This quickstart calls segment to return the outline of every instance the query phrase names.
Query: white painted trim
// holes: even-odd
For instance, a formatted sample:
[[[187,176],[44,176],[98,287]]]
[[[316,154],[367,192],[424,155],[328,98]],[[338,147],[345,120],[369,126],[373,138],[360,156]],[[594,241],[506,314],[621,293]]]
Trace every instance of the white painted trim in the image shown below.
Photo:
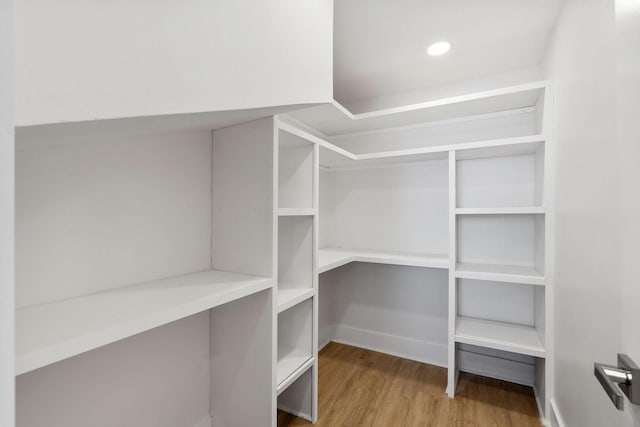
[[[430,342],[367,330],[341,325],[333,325],[331,328],[333,333],[330,340],[342,344],[349,345],[395,356],[428,364],[447,368],[447,348],[446,344]]]
[[[551,413],[549,419],[551,420],[550,425],[553,427],[566,427],[564,420],[557,406],[555,399],[549,399],[549,405],[551,409]]]

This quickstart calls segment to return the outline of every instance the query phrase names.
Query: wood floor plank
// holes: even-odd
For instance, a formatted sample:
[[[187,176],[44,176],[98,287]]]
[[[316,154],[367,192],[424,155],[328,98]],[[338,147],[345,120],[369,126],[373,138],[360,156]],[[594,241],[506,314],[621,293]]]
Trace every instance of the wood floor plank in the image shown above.
[[[318,427],[526,427],[542,427],[532,388],[465,373],[460,374],[456,398],[450,400],[445,393],[447,374],[446,369],[342,344],[330,343],[319,353],[319,412]],[[311,423],[279,410],[278,427],[312,426]]]

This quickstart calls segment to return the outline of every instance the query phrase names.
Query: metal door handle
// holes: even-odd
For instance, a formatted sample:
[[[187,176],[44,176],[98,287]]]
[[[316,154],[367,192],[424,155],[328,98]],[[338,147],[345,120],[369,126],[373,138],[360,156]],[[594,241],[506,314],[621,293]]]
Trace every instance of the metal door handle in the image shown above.
[[[618,354],[618,366],[614,366],[598,363],[594,363],[594,374],[608,395],[615,407],[619,410],[623,410],[624,406],[624,394],[634,404],[640,404],[640,369],[633,361],[630,357],[625,354]],[[632,383],[634,375],[636,379],[636,383]]]

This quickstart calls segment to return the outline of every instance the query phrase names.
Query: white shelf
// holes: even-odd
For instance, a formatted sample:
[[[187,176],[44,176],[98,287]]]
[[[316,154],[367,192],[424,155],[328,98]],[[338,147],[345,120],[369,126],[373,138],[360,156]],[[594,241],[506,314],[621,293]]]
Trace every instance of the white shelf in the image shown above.
[[[444,255],[434,255],[420,254],[386,251],[378,251],[355,249],[326,248],[319,250],[319,257],[318,272],[321,273],[334,269],[351,262],[363,262],[409,266],[437,268],[448,269],[448,257]]]
[[[455,277],[460,278],[504,282],[520,284],[541,285],[545,285],[545,279],[543,275],[534,268],[530,267],[501,265],[483,264],[459,263],[456,266]]]
[[[145,116],[116,118],[100,118],[82,121],[51,123],[32,123],[16,126],[16,134],[19,144],[31,140],[40,140],[63,139],[74,136],[123,135],[145,133],[179,132],[193,130],[210,130],[224,128],[277,114],[285,113],[291,110],[293,106],[283,106],[248,109],[220,111],[188,112],[175,114],[161,114]]]
[[[546,211],[544,207],[502,207],[498,208],[456,208],[456,215],[501,215],[524,214],[545,214]]]
[[[456,151],[456,159],[463,160],[491,157],[501,157],[533,154],[541,150],[544,145],[545,139],[543,135],[524,136],[494,139],[452,144],[432,146],[408,149],[357,154],[350,152],[325,141],[320,147],[320,164],[326,168],[339,170],[400,163],[442,159],[448,158],[448,151]]]
[[[289,114],[295,119],[329,136],[333,136],[427,122],[457,118],[535,106],[546,85],[545,81],[531,83],[424,102],[379,110],[354,114],[335,100],[331,103],[294,112]]]
[[[313,357],[308,353],[297,350],[293,350],[288,353],[278,358],[277,373],[277,383],[279,388],[282,383],[292,375],[309,363],[313,363]],[[303,370],[300,374],[304,372]]]
[[[51,303],[16,309],[16,376],[134,335],[267,289],[272,286],[272,279],[218,271],[207,271],[127,287]]]
[[[315,360],[312,356],[291,374],[287,377],[278,382],[276,390],[277,396],[284,391],[299,378],[313,366]]]
[[[492,321],[462,317],[456,317],[455,342],[468,344],[543,358],[546,356],[545,349],[535,328],[526,326]]]
[[[277,209],[277,216],[313,216],[317,214],[317,210],[312,208],[281,208]]]
[[[314,296],[315,294],[315,288],[305,288],[303,289],[278,289],[277,293],[278,303],[278,313],[288,309],[305,300]]]

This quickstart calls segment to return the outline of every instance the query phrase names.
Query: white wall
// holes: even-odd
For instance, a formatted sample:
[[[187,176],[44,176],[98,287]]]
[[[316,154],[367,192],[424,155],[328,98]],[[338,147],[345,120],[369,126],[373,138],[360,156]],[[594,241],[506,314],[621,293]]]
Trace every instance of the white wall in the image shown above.
[[[13,107],[13,0],[0,0],[0,65],[0,124],[0,397],[0,427],[12,427],[14,418],[14,260],[14,142]]]
[[[209,269],[211,245],[211,133],[206,131],[184,133],[114,137],[36,141],[18,141],[16,165],[16,274],[18,307],[71,297],[146,281]]]
[[[337,270],[323,273],[320,280],[320,343],[328,337],[333,340],[372,349],[445,367],[447,360],[447,270],[363,263],[352,263]]]
[[[448,170],[446,161],[431,161],[424,163],[412,163],[395,166],[344,171],[332,173],[330,182],[321,182],[321,192],[322,202],[327,203],[326,198],[322,195],[326,190],[330,195],[331,215],[329,221],[323,220],[320,231],[326,236],[322,240],[331,246],[338,247],[436,254],[446,254],[448,246]]]
[[[545,60],[545,76],[554,80],[555,90],[554,145],[556,162],[555,171],[555,332],[555,397],[560,414],[567,426],[619,426],[619,415],[593,375],[593,361],[615,363],[615,348],[620,348],[619,316],[618,253],[618,156],[616,144],[615,77],[615,37],[614,2],[610,0],[568,0],[561,14]]]
[[[26,0],[18,3],[16,9],[16,120],[19,125],[191,112],[240,109],[311,102],[328,102],[332,97],[333,0],[200,0],[155,2],[151,0],[106,2],[95,0],[80,2],[73,0],[50,2],[43,0]]]
[[[56,427],[144,427],[207,427],[211,425],[209,414],[210,372],[210,335],[209,312],[204,312],[117,342],[17,377],[17,427],[47,426]]]

